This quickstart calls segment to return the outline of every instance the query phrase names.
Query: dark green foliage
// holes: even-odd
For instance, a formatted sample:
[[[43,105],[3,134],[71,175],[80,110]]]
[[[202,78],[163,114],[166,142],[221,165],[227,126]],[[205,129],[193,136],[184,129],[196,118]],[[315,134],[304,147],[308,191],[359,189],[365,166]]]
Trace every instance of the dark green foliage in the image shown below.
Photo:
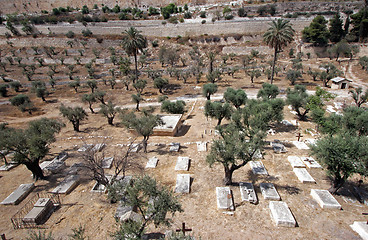
[[[49,94],[49,93],[46,88],[45,82],[41,81],[34,81],[33,83],[32,81],[32,86],[31,91],[37,94],[35,95],[40,98],[45,102],[46,102],[45,96],[46,98]]]
[[[73,228],[73,230],[72,228],[73,234],[69,235],[69,239],[72,240],[84,240],[88,238],[85,235],[85,227],[81,225],[77,228]],[[97,7],[96,3],[95,6]]]
[[[236,90],[232,88],[227,88],[226,92],[224,94],[224,98],[227,102],[231,103],[234,107],[238,109],[241,105],[245,105],[245,104],[247,100],[247,96],[245,92],[241,89],[238,89]]]
[[[178,9],[176,5],[174,3],[170,3],[170,4],[162,8],[161,9],[161,13],[164,18],[165,19],[169,19],[171,14],[178,13]]]
[[[343,23],[341,19],[339,14],[337,14],[331,19],[330,20],[330,26],[329,30],[330,34],[330,41],[335,43],[341,41],[345,34],[345,32],[342,27]]]
[[[68,87],[74,88],[74,89],[77,94],[78,90],[79,86],[80,88],[80,81],[81,80],[77,79],[73,81],[68,84],[70,86]]]
[[[212,83],[207,83],[209,84],[204,84],[202,88],[202,92],[203,96],[207,98],[207,100],[210,100],[210,96],[217,92],[218,86],[216,84]]]
[[[33,108],[33,105],[28,96],[23,94],[19,94],[10,99],[10,101],[12,105],[17,107],[23,112],[28,111],[30,115]]]
[[[279,90],[277,86],[272,84],[267,83],[263,83],[262,86],[262,88],[258,91],[257,98],[261,98],[265,100],[272,99],[277,98],[275,97],[279,94]]]
[[[83,30],[82,31],[82,35],[85,37],[89,37],[93,35],[94,34],[90,31],[92,30],[89,30],[88,28]]]
[[[22,86],[20,82],[18,81],[13,81],[11,82],[10,83],[10,87],[14,89],[16,91],[14,92],[19,92],[19,90]]]
[[[238,16],[241,17],[246,17],[247,15],[247,13],[244,8],[239,8],[238,11]]]
[[[144,79],[138,79],[134,84],[133,82],[133,87],[136,89],[137,93],[142,94],[144,90],[144,89],[147,85],[147,81]]]
[[[360,106],[368,101],[368,90],[366,90],[363,94],[363,90],[362,87],[358,87],[358,88],[350,90],[349,93],[352,94],[352,97],[357,106],[358,107],[362,107]]]
[[[327,21],[323,16],[319,15],[313,19],[313,20],[307,28],[306,26],[302,32],[302,37],[303,41],[315,44],[316,45],[324,45],[328,43],[329,36],[329,32],[327,28]]]
[[[172,102],[168,100],[164,100],[166,101],[163,101],[161,107],[161,111],[166,112],[172,114],[183,114],[185,111],[185,105],[186,105],[184,101],[179,100]]]
[[[4,97],[8,97],[7,96],[9,85],[7,84],[1,84],[0,87],[0,96]]]
[[[154,87],[158,89],[160,90],[158,91],[162,94],[163,93],[162,90],[165,89],[169,82],[168,79],[159,77],[157,78],[155,78],[154,81]]]
[[[302,77],[302,75],[300,71],[299,70],[289,69],[286,75],[286,79],[290,81],[292,86],[293,85],[294,85],[297,79]]]
[[[349,35],[353,38],[350,40],[355,41],[363,41],[368,35],[368,8],[362,8],[359,12],[350,16],[351,19],[352,29],[351,28]]]
[[[89,12],[89,10],[87,6],[85,4],[82,8],[82,14],[88,14]]]
[[[150,16],[155,15],[159,15],[160,13],[159,14],[159,9],[155,8],[151,6],[150,6],[148,10],[148,12]]]
[[[232,109],[229,103],[214,102],[208,101],[207,101],[205,105],[205,116],[208,117],[217,119],[218,121],[217,125],[220,125],[223,119],[231,119]]]
[[[77,107],[71,108],[73,107],[67,107],[62,104],[59,109],[62,116],[66,118],[72,123],[74,131],[79,132],[79,130],[80,122],[86,119],[87,119],[87,113],[81,107]]]
[[[26,236],[26,240],[54,240],[54,236],[53,238],[51,231],[49,234],[46,234],[46,231],[41,232],[40,229],[37,233],[36,231],[31,231],[29,232],[27,238]]]
[[[103,115],[107,118],[108,122],[109,125],[113,125],[113,121],[116,115],[117,114],[121,112],[121,111],[120,107],[118,107],[110,101],[108,101],[108,104],[102,104],[100,105],[100,109],[99,113]]]
[[[93,103],[97,102],[97,100],[95,96],[96,95],[92,93],[90,94],[84,94],[82,97],[82,102],[84,102],[89,104],[89,110],[90,108],[91,113],[95,113],[92,107]]]
[[[133,94],[131,95],[132,99],[133,102],[136,103],[136,110],[139,111],[139,106],[140,102],[144,100],[140,93],[136,93],[138,94]]]
[[[98,87],[97,88],[97,84],[96,80],[88,80],[86,84],[87,84],[87,85],[91,90],[92,93],[96,92],[95,91]]]
[[[75,33],[73,31],[69,31],[66,33],[66,37],[70,38],[74,38],[75,37]]]

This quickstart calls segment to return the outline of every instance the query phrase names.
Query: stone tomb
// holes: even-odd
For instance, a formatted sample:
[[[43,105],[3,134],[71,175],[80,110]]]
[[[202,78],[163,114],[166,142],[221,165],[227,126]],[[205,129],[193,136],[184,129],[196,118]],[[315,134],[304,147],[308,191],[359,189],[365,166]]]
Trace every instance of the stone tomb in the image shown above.
[[[189,167],[189,157],[178,157],[177,160],[176,167],[175,165],[175,170],[180,171],[188,171]]]
[[[179,152],[180,148],[180,143],[170,143],[169,153],[170,152]]]
[[[304,142],[296,141],[292,141],[292,142],[298,149],[302,150],[306,150],[310,149]]]
[[[252,183],[240,182],[239,184],[242,201],[247,201],[251,203],[256,204],[258,201],[257,195],[254,189],[254,187]]]
[[[314,158],[310,157],[301,157],[301,160],[305,163],[308,168],[322,168],[322,167],[317,161],[316,162]]]
[[[229,210],[234,210],[234,204],[231,189],[230,191],[230,187],[216,187],[217,203],[217,207],[218,209]]]
[[[85,152],[91,150],[94,145],[92,144],[85,144],[76,151],[81,152]]]
[[[66,172],[67,175],[74,175],[78,173],[83,167],[85,167],[84,163],[80,162],[76,163],[75,163],[71,166],[70,166]]]
[[[147,163],[145,168],[156,168],[158,162],[158,158],[156,157],[152,157],[151,159],[150,157]]]
[[[276,224],[277,226],[290,227],[294,227],[296,226],[296,222],[288,206],[285,202],[279,201],[272,201],[269,203],[269,207],[271,212],[271,216]]]
[[[251,161],[249,162],[252,170],[253,174],[258,175],[268,175],[268,173],[263,164],[261,161]]]
[[[1,166],[0,167],[0,171],[8,171],[17,166],[19,165],[17,164],[7,163],[9,164],[5,164]]]
[[[96,152],[100,152],[106,145],[105,143],[98,143],[100,144],[95,144],[97,145],[93,146],[92,151]]]
[[[102,161],[102,168],[106,169],[110,169],[112,167],[112,163],[114,159],[113,157],[106,157],[108,158],[104,158]]]
[[[71,192],[78,184],[79,180],[79,176],[77,175],[69,175],[71,176],[67,176],[56,188],[51,191],[51,193],[57,194],[67,194]]]
[[[305,168],[294,168],[293,170],[298,179],[303,183],[316,183],[312,176],[311,176]]]
[[[287,152],[287,151],[286,147],[282,144],[277,142],[271,142],[271,144],[270,142],[271,146],[273,149],[275,153],[283,153]]]
[[[198,142],[196,143],[197,145],[197,151],[200,152],[206,152],[207,150],[207,142]]]
[[[142,147],[143,146],[139,143],[134,143],[136,144],[131,144],[130,148],[131,152],[135,153],[139,152],[139,151]]]
[[[34,205],[33,209],[23,218],[23,222],[26,223],[34,223],[39,224],[45,221],[52,212],[54,206],[50,198],[40,198]]]
[[[276,189],[272,183],[260,183],[260,188],[263,196],[265,200],[281,200],[280,196],[277,191]]]
[[[368,240],[368,226],[367,222],[365,222],[353,221],[355,222],[351,225],[350,226],[354,231],[358,233],[363,240]]]
[[[116,210],[115,215],[114,214],[115,219],[119,219],[126,213],[133,210],[133,207],[124,205],[124,199],[120,201],[119,200],[119,204]]]
[[[44,170],[48,171],[54,174],[58,173],[59,172],[64,168],[66,167],[65,162],[56,160],[52,160],[54,161],[50,161],[52,162],[46,166]]]
[[[190,191],[190,174],[179,174],[178,173],[176,182],[175,191],[177,193],[189,193]]]
[[[29,193],[33,190],[34,186],[34,183],[30,183],[28,184],[22,184],[5,199],[0,204],[5,205],[16,205],[20,203],[23,199],[27,197]]]
[[[65,161],[68,157],[68,153],[64,151],[60,153],[59,152],[58,156],[57,156],[52,160],[57,161]]]
[[[328,190],[311,189],[311,195],[313,198],[313,199],[317,201],[317,202],[321,207],[322,208],[337,209],[341,209],[341,206]]]
[[[46,167],[52,163],[52,161],[44,161],[39,165],[42,170],[45,170]]]
[[[296,156],[288,156],[288,160],[293,168],[304,168],[306,167],[304,163],[303,162],[300,157]]]

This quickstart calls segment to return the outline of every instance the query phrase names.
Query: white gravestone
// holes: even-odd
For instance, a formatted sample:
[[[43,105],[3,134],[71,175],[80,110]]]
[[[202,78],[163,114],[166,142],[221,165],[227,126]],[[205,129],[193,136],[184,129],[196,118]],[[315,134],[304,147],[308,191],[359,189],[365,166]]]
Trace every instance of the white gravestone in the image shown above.
[[[28,223],[34,223],[39,224],[45,220],[51,213],[53,210],[54,205],[53,204],[50,198],[39,198],[37,202],[34,205],[33,209],[31,209],[28,213],[23,219],[23,222]]]
[[[272,183],[260,183],[260,188],[263,196],[265,200],[279,200],[281,199],[276,189]]]
[[[273,149],[275,153],[283,153],[287,152],[287,150],[285,146],[283,144],[279,143],[271,142],[271,146]]]
[[[106,157],[108,158],[104,158],[102,161],[102,168],[106,169],[110,169],[112,165],[112,163],[114,159],[113,157]]]
[[[252,203],[255,204],[258,202],[257,194],[256,193],[254,187],[252,183],[240,182],[239,184],[242,201],[247,201]]]
[[[355,222],[351,225],[350,226],[354,231],[358,233],[363,240],[368,240],[368,226],[367,222],[365,222],[353,221]]]
[[[322,168],[322,166],[316,161],[315,160],[313,157],[301,157],[302,161],[305,163],[308,168]]]
[[[91,150],[93,146],[93,144],[85,144],[76,151],[81,152],[85,152]]]
[[[7,163],[9,164],[5,164],[1,166],[0,167],[0,171],[8,171],[17,166],[19,165],[17,164]]]
[[[268,175],[268,173],[263,164],[261,161],[251,161],[249,162],[252,170],[253,174],[260,175]]]
[[[311,176],[305,168],[294,168],[293,170],[298,179],[303,183],[316,183],[312,176]]]
[[[296,141],[292,141],[292,142],[298,149],[302,150],[306,150],[310,149],[304,142]]]
[[[175,191],[177,193],[189,193],[190,191],[190,174],[179,174],[178,173],[176,182]]]
[[[296,226],[296,222],[288,206],[285,202],[277,201],[271,201],[269,204],[270,212],[271,210],[271,215],[273,219],[277,226],[290,227],[294,227]]]
[[[311,191],[311,195],[313,198],[313,199],[317,201],[317,202],[321,207],[322,208],[337,209],[341,209],[341,205],[338,202],[332,195],[328,190],[324,190],[312,189]]]
[[[136,143],[134,144],[133,144],[130,146],[131,152],[135,153],[139,152],[139,151],[142,147],[140,143]]]
[[[39,165],[41,169],[41,170],[45,170],[46,167],[52,163],[52,161],[44,161]]]
[[[68,157],[68,153],[63,151],[64,152],[59,153],[58,156],[57,156],[52,160],[57,161],[65,161]]]
[[[180,149],[180,143],[170,143],[169,153],[170,152],[178,152]]]
[[[106,145],[105,143],[98,143],[100,144],[95,144],[97,145],[93,146],[92,151],[96,152],[100,152]]]
[[[158,162],[158,158],[156,157],[152,157],[152,159],[151,157],[147,163],[145,168],[156,168]]]
[[[176,167],[175,165],[175,170],[180,171],[180,170],[184,171],[188,171],[189,167],[189,157],[178,157],[177,160]]]
[[[22,184],[5,199],[0,204],[5,205],[16,205],[22,201],[23,199],[27,197],[29,193],[33,190],[34,186],[34,183],[30,183],[28,184]]]
[[[52,193],[65,194],[67,194],[71,192],[78,184],[79,180],[79,176],[77,175],[69,175],[71,176],[67,176],[56,188],[52,190]]]
[[[64,167],[65,169],[65,162],[56,160],[57,161],[53,160],[46,168],[45,166],[45,170],[55,174],[56,173],[60,172]]]
[[[217,208],[219,209],[230,210],[234,210],[234,205],[231,191],[229,187],[216,187],[217,203]]]
[[[197,142],[197,151],[199,152],[203,152],[201,151],[206,152],[207,150],[207,142]]]
[[[300,157],[296,156],[288,156],[288,160],[293,168],[304,168],[306,167],[304,163],[303,162]]]

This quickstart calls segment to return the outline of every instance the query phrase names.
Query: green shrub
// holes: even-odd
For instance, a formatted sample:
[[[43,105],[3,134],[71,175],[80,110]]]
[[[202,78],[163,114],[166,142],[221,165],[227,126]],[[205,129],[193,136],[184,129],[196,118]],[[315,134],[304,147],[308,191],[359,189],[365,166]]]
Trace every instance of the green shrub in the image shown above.
[[[84,30],[82,30],[82,35],[85,37],[89,37],[93,35],[93,34],[88,28]]]
[[[66,37],[70,38],[74,38],[75,37],[75,33],[73,31],[69,31],[66,33]]]

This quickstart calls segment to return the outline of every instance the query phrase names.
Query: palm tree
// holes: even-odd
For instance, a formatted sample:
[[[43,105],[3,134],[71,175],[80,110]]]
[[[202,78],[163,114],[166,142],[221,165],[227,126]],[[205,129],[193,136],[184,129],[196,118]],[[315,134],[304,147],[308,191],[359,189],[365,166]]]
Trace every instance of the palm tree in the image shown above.
[[[138,78],[138,74],[137,57],[138,53],[147,47],[147,39],[141,35],[141,31],[138,31],[136,28],[132,27],[127,30],[124,31],[123,34],[122,46],[127,53],[129,55],[134,56],[135,64],[135,73],[136,77],[135,80],[139,79]]]
[[[274,48],[274,57],[272,66],[271,79],[271,84],[273,83],[274,71],[275,66],[277,58],[277,53],[281,51],[282,47],[287,46],[287,44],[293,41],[294,34],[294,30],[291,26],[289,21],[287,20],[281,19],[277,19],[277,22],[275,19],[271,24],[270,22],[270,27],[265,33],[263,36],[263,41],[268,44],[270,48]]]

